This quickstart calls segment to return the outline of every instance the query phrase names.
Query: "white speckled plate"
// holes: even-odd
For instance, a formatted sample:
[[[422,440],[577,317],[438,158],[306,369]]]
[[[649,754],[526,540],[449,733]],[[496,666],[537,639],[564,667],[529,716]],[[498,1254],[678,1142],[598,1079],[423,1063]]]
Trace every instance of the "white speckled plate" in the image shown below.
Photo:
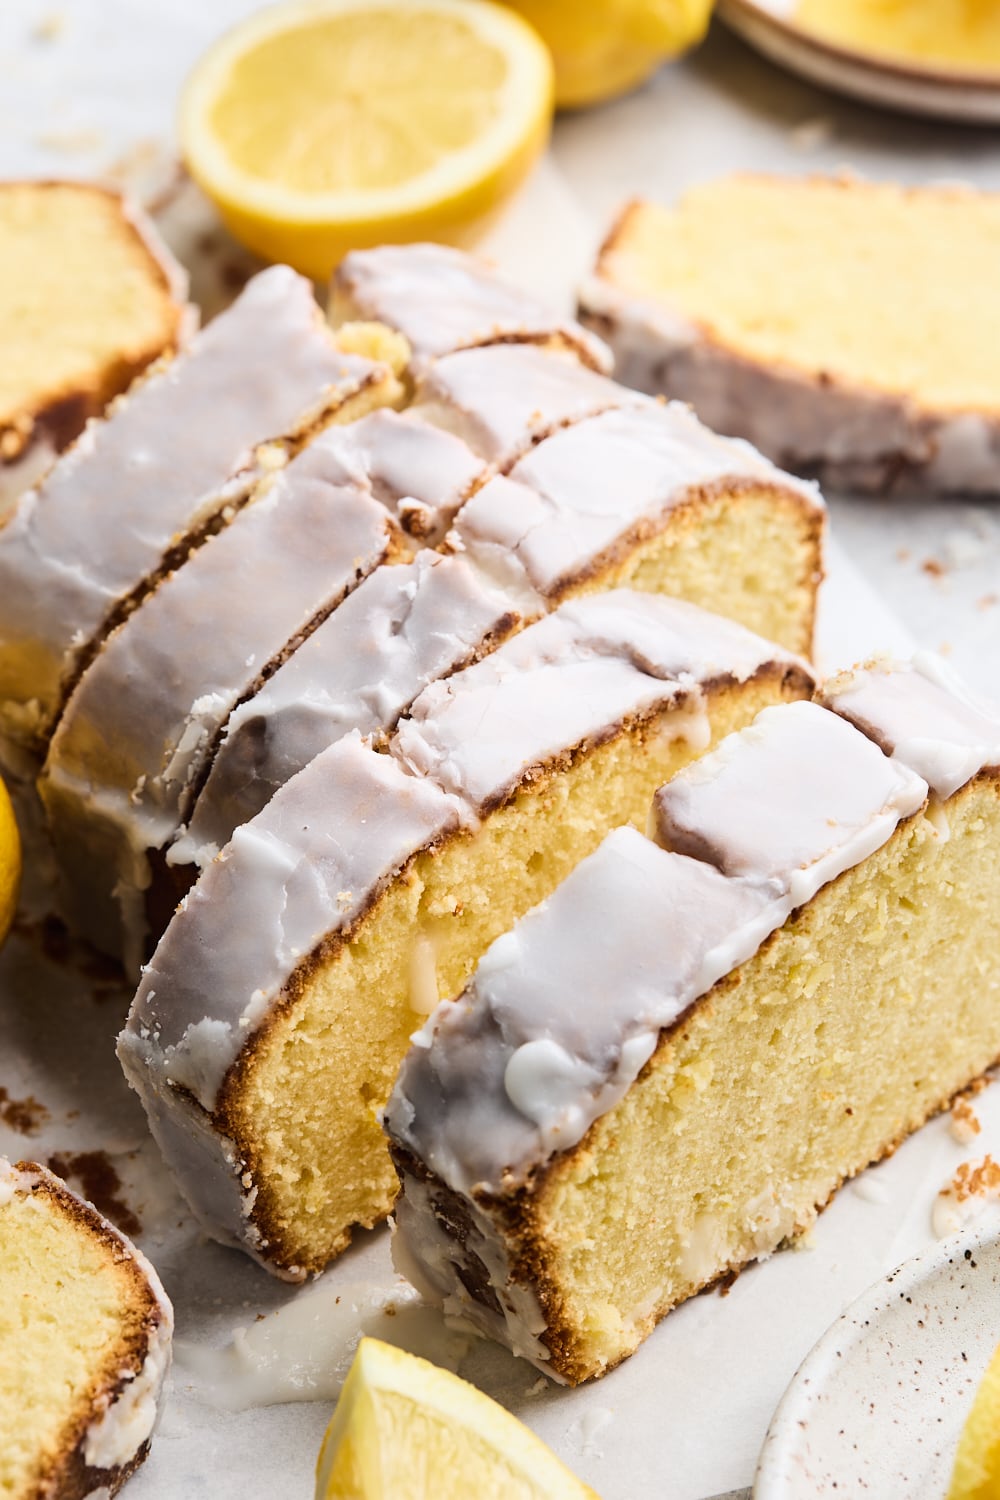
[[[764,1443],[753,1490],[754,1500],[816,1500],[820,1497],[871,1496],[881,1500],[944,1500],[959,1437],[976,1389],[1000,1337],[1000,1236],[994,1228],[989,1234],[966,1231],[909,1260],[862,1295],[823,1336],[801,1366],[778,1407]]]
[[[980,74],[901,61],[827,42],[794,22],[794,0],[719,0],[718,13],[743,39],[773,61],[819,85],[885,108],[968,123],[1000,124],[1000,71],[985,71]]]

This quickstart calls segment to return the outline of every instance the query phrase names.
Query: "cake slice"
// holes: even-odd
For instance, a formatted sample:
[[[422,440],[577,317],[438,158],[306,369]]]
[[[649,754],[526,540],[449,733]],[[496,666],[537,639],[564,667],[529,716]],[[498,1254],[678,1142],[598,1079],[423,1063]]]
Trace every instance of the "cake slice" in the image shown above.
[[[252,280],[234,305],[194,338],[182,354],[138,384],[63,455],[37,489],[25,494],[0,534],[0,737],[38,753],[44,746],[63,702],[107,631],[189,547],[239,504],[262,473],[257,450],[270,439],[295,441],[332,420],[346,420],[395,397],[398,387],[389,369],[338,350],[318,311],[309,283],[284,267],[273,267]]]
[[[188,824],[171,846],[167,862],[180,872],[186,867],[204,868],[228,842],[236,828],[260,813],[275,792],[325,749],[355,730],[382,749],[399,720],[426,686],[488,654],[523,622],[512,597],[462,558],[424,551],[407,565],[378,568],[336,609],[254,695],[244,700],[227,721],[213,762]]]
[[[459,512],[447,543],[514,587],[536,591],[550,607],[571,594],[618,585],[681,597],[734,619],[792,650],[811,653],[817,590],[822,577],[825,510],[819,493],[777,470],[746,445],[716,436],[678,402],[607,411],[559,430],[530,450],[507,472],[484,483]]]
[[[846,177],[794,179],[742,174],[691,188],[674,209],[640,201],[627,206],[602,248],[594,276],[580,290],[580,316],[614,348],[619,377],[629,385],[689,401],[709,426],[750,440],[777,463],[837,487],[876,492],[1000,492],[1000,304],[994,270],[1000,250],[1000,196],[956,187],[905,188]]]
[[[85,182],[0,182],[0,344],[5,352],[0,378],[0,517],[20,486],[22,490],[80,433],[88,419],[99,414],[150,362],[174,352],[194,326],[194,310],[187,305],[188,279],[139,208],[112,190]]]
[[[915,670],[880,667],[830,688],[830,710],[804,702],[772,708],[656,793],[651,828],[661,848],[629,829],[614,831],[550,898],[493,945],[458,1002],[441,1006],[414,1040],[385,1116],[403,1186],[397,1209],[397,1264],[424,1293],[570,1384],[601,1375],[634,1350],[669,1308],[806,1230],[841,1183],[888,1152],[1000,1057],[1000,976],[992,959],[1000,944],[997,841],[1000,824],[1000,722]],[[855,711],[893,758],[840,714]],[[929,787],[909,761],[933,776]]]
[[[77,685],[58,724],[38,785],[61,878],[62,911],[73,929],[136,973],[146,954],[148,923],[158,915],[147,898],[156,866],[153,856],[170,842],[190,810],[229,712],[263,682],[364,577],[399,553],[399,533],[389,513],[367,488],[345,483],[335,434],[324,434],[265,481],[228,526],[210,538],[118,626]],[[167,912],[175,904],[167,890]]]
[[[241,1245],[276,1273],[293,1280],[321,1268],[348,1243],[353,1226],[377,1223],[391,1208],[396,1183],[377,1120],[417,1017],[458,989],[489,942],[546,893],[615,826],[645,814],[654,787],[735,725],[747,722],[761,705],[808,694],[810,675],[799,661],[729,622],[681,602],[622,591],[565,605],[473,666],[424,690],[383,755],[347,736],[318,756],[234,835],[179,908],[145,971],[120,1046],[120,1057],[181,1186],[210,1233]]]
[[[501,343],[532,343],[567,352],[596,371],[609,372],[612,364],[610,353],[601,340],[572,320],[560,318],[527,292],[502,278],[486,261],[445,246],[427,243],[359,250],[345,256],[334,274],[331,289],[331,317],[336,327],[354,321],[375,321],[399,331],[407,340],[418,368],[429,358],[472,347]]]
[[[117,1230],[43,1167],[26,1161],[13,1165],[0,1157],[0,1491],[7,1500],[80,1500],[86,1496],[113,1496],[147,1456],[162,1387],[170,1361],[173,1313],[156,1273],[144,1256]]]

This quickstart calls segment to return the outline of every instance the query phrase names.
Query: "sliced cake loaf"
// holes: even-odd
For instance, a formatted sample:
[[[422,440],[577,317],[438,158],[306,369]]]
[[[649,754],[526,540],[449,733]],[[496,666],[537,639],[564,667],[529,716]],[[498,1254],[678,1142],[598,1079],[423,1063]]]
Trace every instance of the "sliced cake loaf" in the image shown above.
[[[601,250],[596,273],[581,290],[581,316],[612,343],[619,377],[628,384],[687,400],[711,427],[748,438],[777,463],[853,490],[997,493],[1000,489],[1000,305],[994,272],[1000,250],[1000,197],[955,187],[904,188],[843,177],[794,180],[746,174],[692,188],[674,209],[640,201],[627,207]],[[731,250],[734,226],[739,234],[739,255]]]
[[[236,303],[192,340],[186,351],[139,383],[113,407],[106,420],[93,423],[56,464],[38,488],[25,494],[0,534],[0,736],[13,743],[43,748],[60,706],[107,631],[159,576],[185,554],[191,543],[243,499],[262,472],[256,452],[267,440],[297,439],[332,420],[346,420],[398,395],[396,380],[387,368],[339,351],[322,321],[309,284],[285,267],[273,267],[252,280]]]
[[[591,368],[608,373],[612,366],[611,354],[601,340],[572,320],[562,319],[522,289],[504,280],[487,262],[449,247],[429,243],[385,247],[353,252],[344,258],[334,275],[331,288],[331,318],[335,325],[359,321],[376,321],[400,332],[409,344],[418,367],[429,359],[461,349],[495,343],[532,343],[566,351]]]
[[[203,868],[228,841],[236,828],[262,810],[273,794],[320,752],[354,730],[383,748],[397,722],[427,685],[488,654],[523,622],[512,597],[464,559],[425,550],[407,565],[377,568],[316,630],[255,694],[243,702],[228,719],[208,776],[187,827],[168,852],[170,866]]]
[[[0,1157],[0,1492],[9,1500],[73,1500],[113,1495],[147,1456],[162,1386],[169,1366],[173,1313],[156,1273],[143,1255],[117,1230],[43,1167],[25,1161],[14,1166]]]
[[[629,1354],[672,1306],[805,1230],[842,1182],[882,1156],[1000,1057],[1000,977],[992,960],[1000,939],[997,842],[1000,825],[1000,722],[913,669],[882,666],[831,686],[829,710],[804,702],[770,709],[656,794],[651,829],[661,846],[620,828],[542,905],[493,945],[458,1003],[441,1006],[414,1041],[385,1116],[404,1188],[397,1207],[397,1263],[424,1293],[571,1384],[603,1373]],[[857,716],[893,757],[840,716]]]
[[[146,1106],[151,1127],[209,1232],[242,1245],[278,1274],[294,1279],[321,1268],[348,1243],[352,1228],[385,1217],[396,1186],[375,1113],[387,1097],[416,1018],[461,987],[484,948],[596,846],[608,829],[645,814],[654,786],[764,704],[807,695],[810,675],[796,659],[729,622],[677,601],[621,591],[565,605],[474,665],[423,692],[384,755],[346,736],[293,777],[208,866],[172,921],[143,977],[119,1048],[124,1067]]]
[[[0,515],[19,487],[23,490],[80,431],[153,360],[173,352],[194,327],[194,310],[187,305],[187,277],[138,208],[114,191],[85,182],[0,182],[0,344],[5,352],[0,378]]]
[[[533,589],[551,605],[570,594],[618,585],[683,597],[731,618],[795,651],[811,653],[817,591],[822,575],[825,511],[819,494],[777,470],[746,444],[718,437],[681,404],[653,405],[609,411],[551,434],[502,475],[485,483],[459,512],[448,543],[513,587]]]
[[[152,855],[169,843],[189,811],[229,711],[268,677],[302,639],[373,569],[399,552],[399,533],[388,511],[366,488],[340,482],[344,475],[334,435],[324,434],[265,481],[227,527],[213,535],[114,630],[76,686],[55,732],[38,786],[62,880],[62,911],[73,928],[136,974],[146,953],[147,897],[153,874]]]

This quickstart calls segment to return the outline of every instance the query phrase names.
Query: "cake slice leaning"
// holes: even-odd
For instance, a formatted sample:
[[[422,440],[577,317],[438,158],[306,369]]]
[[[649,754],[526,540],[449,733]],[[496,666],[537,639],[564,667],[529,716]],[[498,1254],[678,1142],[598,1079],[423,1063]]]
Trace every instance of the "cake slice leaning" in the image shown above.
[[[254,278],[234,305],[192,339],[186,350],[139,382],[65,452],[37,488],[25,494],[0,532],[0,741],[41,755],[62,705],[106,633],[191,546],[233,512],[262,474],[260,446],[287,438],[294,445],[330,421],[348,419],[397,397],[399,389],[390,369],[339,350],[323,322],[309,284],[285,267],[273,267]]]
[[[732,624],[678,601],[622,591],[566,604],[481,661],[424,691],[382,755],[352,736],[343,738],[291,779],[206,869],[174,917],[142,977],[119,1053],[181,1186],[210,1232],[243,1246],[278,1274],[294,1279],[319,1270],[348,1243],[353,1226],[375,1224],[391,1208],[396,1184],[377,1119],[417,1019],[461,987],[484,948],[593,849],[610,828],[644,815],[655,786],[764,704],[809,694],[810,674],[797,659]]]
[[[841,1183],[887,1153],[1000,1057],[1000,980],[993,957],[1000,946],[1000,722],[913,668],[881,666],[832,687],[828,707],[800,703],[771,708],[657,793],[651,827],[660,847],[630,829],[615,830],[549,899],[491,947],[467,991],[432,1015],[406,1059],[385,1116],[403,1189],[397,1208],[396,1263],[424,1293],[566,1382],[600,1376],[633,1351],[671,1307],[806,1230]],[[892,757],[840,714],[849,713],[876,735]]]
[[[618,377],[637,388],[687,400],[712,428],[748,439],[781,466],[817,477],[830,487],[873,492],[1000,493],[1000,308],[994,271],[1000,248],[1000,196],[955,186],[905,187],[844,177],[792,179],[745,173],[696,186],[672,208],[638,200],[625,209],[602,248],[595,273],[580,290],[580,316],[614,348]]]
[[[173,1313],[156,1272],[143,1255],[117,1230],[45,1168],[31,1162],[12,1164],[0,1157],[0,1491],[7,1500],[73,1500],[114,1495],[147,1456],[170,1357]]]
[[[164,581],[114,630],[75,688],[57,727],[38,784],[60,876],[62,911],[73,929],[136,973],[147,952],[147,932],[176,902],[171,888],[155,888],[153,876],[163,868],[156,854],[170,842],[188,813],[209,766],[221,730],[234,706],[257,689],[365,577],[401,552],[399,532],[390,514],[367,487],[346,483],[334,432],[325,434],[263,481],[238,514]]]
[[[567,353],[592,369],[608,373],[613,365],[610,352],[600,339],[573,320],[560,318],[528,292],[502,278],[488,262],[452,248],[428,242],[401,246],[390,245],[352,252],[339,264],[331,284],[331,319],[336,327],[351,322],[377,322],[396,330],[406,338],[418,369],[430,359],[462,349],[500,343],[530,343]]]

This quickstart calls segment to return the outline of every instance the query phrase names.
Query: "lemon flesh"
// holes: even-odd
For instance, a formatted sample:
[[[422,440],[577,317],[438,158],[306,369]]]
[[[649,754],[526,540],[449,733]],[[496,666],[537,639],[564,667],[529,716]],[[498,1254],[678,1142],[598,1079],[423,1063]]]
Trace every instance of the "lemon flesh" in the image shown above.
[[[266,258],[285,260],[315,278],[325,277],[349,248],[428,237],[461,243],[474,236],[523,178],[544,146],[552,123],[552,60],[538,35],[509,9],[486,0],[296,0],[258,13],[219,41],[201,60],[184,89],[180,113],[181,145],[189,168],[238,238]]]
[[[15,914],[21,873],[21,849],[18,830],[8,793],[0,780],[0,945],[7,936]]]
[[[589,0],[585,5],[576,0],[508,0],[540,33],[552,51],[556,77],[556,105],[562,108],[577,108],[609,100],[638,86],[666,61],[691,47],[705,35],[712,8],[712,0]]]
[[[947,1500],[995,1500],[1000,1493],[1000,1348],[993,1355],[962,1432]]]
[[[981,73],[1000,67],[1000,7],[993,0],[894,0],[800,0],[793,17],[797,23],[835,44],[892,58]]]
[[[574,1477],[536,1436],[503,1408],[463,1380],[415,1356],[374,1339],[362,1339],[322,1445],[317,1467],[316,1500],[467,1500],[598,1500],[593,1491]]]

